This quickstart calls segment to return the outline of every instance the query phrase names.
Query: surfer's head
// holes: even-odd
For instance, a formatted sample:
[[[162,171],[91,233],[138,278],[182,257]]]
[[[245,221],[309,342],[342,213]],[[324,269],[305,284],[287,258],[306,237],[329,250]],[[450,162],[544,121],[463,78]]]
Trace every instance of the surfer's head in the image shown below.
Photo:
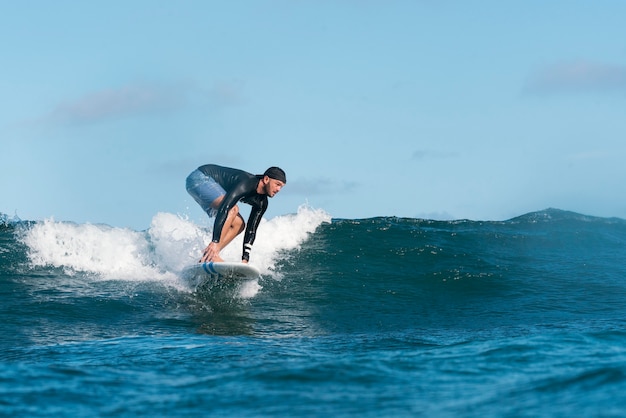
[[[271,167],[266,170],[261,179],[258,186],[257,192],[261,194],[265,194],[269,197],[273,197],[277,193],[279,192],[286,183],[286,177],[285,172],[281,169],[277,167]]]
[[[278,180],[284,184],[286,184],[286,176],[285,171],[278,167],[270,167],[265,171],[264,176],[266,176],[272,179]]]

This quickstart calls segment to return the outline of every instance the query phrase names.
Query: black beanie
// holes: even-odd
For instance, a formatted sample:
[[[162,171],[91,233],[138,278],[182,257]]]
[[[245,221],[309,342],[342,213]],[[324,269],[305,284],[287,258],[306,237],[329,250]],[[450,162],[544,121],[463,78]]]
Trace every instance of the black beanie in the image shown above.
[[[264,176],[267,176],[273,179],[278,180],[286,184],[286,175],[284,171],[281,168],[277,167],[270,167],[265,171]]]

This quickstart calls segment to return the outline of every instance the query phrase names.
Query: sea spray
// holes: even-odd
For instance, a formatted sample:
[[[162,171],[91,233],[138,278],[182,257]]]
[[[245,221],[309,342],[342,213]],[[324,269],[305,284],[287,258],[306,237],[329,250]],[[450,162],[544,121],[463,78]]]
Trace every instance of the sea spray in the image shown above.
[[[139,231],[99,224],[80,224],[56,221],[52,219],[34,223],[23,230],[21,240],[28,248],[28,256],[32,267],[43,267],[48,266],[60,268],[70,275],[82,272],[97,280],[154,281],[177,287],[185,287],[179,276],[184,267],[199,260],[203,250],[212,238],[212,228],[202,228],[185,218],[169,213],[158,213],[153,217],[149,230]],[[276,262],[284,251],[295,249],[321,224],[332,220],[326,212],[302,205],[295,214],[282,215],[269,220],[263,219],[259,227],[251,261],[260,269],[263,275],[276,275]],[[236,261],[240,260],[243,237],[241,233],[221,254],[226,261]],[[247,295],[254,294],[255,286],[249,284],[241,292]]]
[[[157,277],[162,274],[157,267],[152,264],[149,259],[150,249],[144,233],[124,228],[117,228],[106,225],[97,224],[77,224],[69,222],[58,222],[50,219],[34,224],[24,232],[22,239],[29,249],[29,258],[33,266],[49,266],[62,268],[69,276],[78,272],[93,273],[93,277],[106,280],[110,279],[123,280],[146,280]]]

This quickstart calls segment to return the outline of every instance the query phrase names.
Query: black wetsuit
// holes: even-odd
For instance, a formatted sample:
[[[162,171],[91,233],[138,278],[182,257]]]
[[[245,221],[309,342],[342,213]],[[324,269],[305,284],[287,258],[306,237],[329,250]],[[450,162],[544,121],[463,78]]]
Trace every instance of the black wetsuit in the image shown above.
[[[202,173],[214,179],[227,192],[218,209],[214,225],[212,241],[218,243],[220,239],[222,231],[230,209],[240,201],[252,206],[244,236],[243,252],[242,259],[249,260],[249,254],[255,239],[257,228],[268,206],[268,196],[264,194],[258,194],[256,190],[259,182],[263,176],[259,175],[254,175],[241,170],[210,164],[197,168]]]

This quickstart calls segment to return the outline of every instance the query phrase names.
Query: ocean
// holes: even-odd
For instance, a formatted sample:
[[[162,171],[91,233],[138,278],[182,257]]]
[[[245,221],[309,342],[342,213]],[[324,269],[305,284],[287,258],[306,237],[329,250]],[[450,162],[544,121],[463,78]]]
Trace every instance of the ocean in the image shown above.
[[[504,221],[444,221],[390,217],[336,220],[322,210],[302,206],[296,213],[264,220],[260,226],[251,260],[263,273],[258,280],[192,288],[180,273],[185,265],[196,262],[212,231],[178,215],[158,212],[146,230],[48,220],[25,221],[0,214],[0,416],[145,417],[354,417],[626,417],[626,219],[593,217],[557,209],[542,210]],[[240,257],[241,237],[221,254],[232,262]]]

